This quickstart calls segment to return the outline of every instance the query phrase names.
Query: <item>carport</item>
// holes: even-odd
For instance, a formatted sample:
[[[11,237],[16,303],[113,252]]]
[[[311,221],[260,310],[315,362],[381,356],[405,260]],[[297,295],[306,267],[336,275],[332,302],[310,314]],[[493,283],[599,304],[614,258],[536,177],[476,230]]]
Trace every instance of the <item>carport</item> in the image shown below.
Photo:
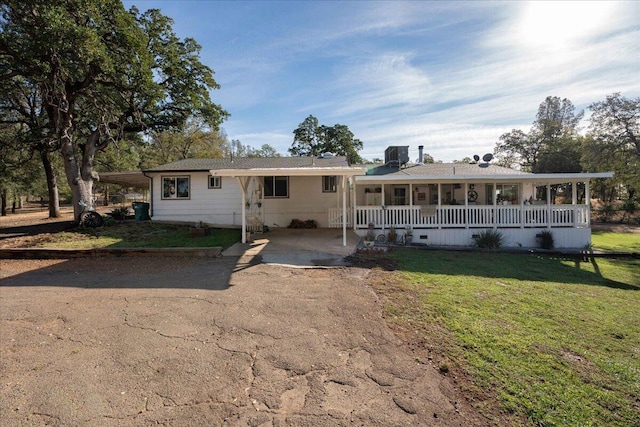
[[[352,181],[356,175],[364,175],[365,171],[363,167],[343,166],[339,166],[323,167],[315,164],[315,159],[312,158],[311,165],[304,167],[288,167],[284,168],[268,167],[243,168],[231,169],[214,169],[210,170],[211,176],[235,177],[240,184],[241,194],[242,218],[242,244],[247,243],[247,213],[245,208],[250,182],[256,183],[260,183],[261,177],[268,176],[335,176],[340,177],[339,185],[341,194],[342,214],[342,245],[347,248],[347,220],[348,216],[347,201],[347,195],[349,190],[353,185]]]

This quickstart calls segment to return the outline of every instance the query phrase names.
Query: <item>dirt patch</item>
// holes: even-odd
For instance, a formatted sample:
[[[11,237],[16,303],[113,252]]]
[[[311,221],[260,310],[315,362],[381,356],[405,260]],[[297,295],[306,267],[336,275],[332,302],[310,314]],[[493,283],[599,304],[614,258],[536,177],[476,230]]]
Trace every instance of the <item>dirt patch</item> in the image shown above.
[[[640,234],[640,225],[629,224],[611,223],[592,223],[592,230],[605,231],[623,233],[627,233]]]
[[[53,235],[60,232],[68,230],[74,227],[73,209],[67,205],[60,208],[60,218],[49,218],[47,209],[35,204],[29,204],[24,208],[16,210],[16,213],[7,212],[7,216],[0,218],[0,248],[27,248],[36,246],[41,243],[50,241]],[[111,211],[114,207],[100,207],[96,210],[103,214]]]

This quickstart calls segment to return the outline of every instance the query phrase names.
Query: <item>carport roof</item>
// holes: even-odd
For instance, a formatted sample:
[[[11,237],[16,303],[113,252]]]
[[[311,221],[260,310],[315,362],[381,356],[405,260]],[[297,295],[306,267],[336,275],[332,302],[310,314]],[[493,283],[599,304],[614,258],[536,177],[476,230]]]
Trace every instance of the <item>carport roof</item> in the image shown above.
[[[125,172],[99,172],[99,182],[121,185],[127,187],[132,187],[144,189],[148,189],[150,184],[150,179],[144,175],[142,171],[129,171]]]

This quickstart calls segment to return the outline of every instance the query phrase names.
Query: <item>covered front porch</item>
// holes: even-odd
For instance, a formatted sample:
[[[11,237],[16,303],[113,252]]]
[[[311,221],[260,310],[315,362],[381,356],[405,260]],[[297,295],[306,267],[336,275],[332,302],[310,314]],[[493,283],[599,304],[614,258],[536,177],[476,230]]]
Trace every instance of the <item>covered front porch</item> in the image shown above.
[[[576,248],[590,244],[590,178],[595,174],[559,174],[539,175],[527,174],[523,176],[465,177],[441,180],[411,177],[401,180],[382,177],[357,177],[353,199],[358,203],[349,209],[349,224],[359,235],[365,236],[372,227],[376,234],[386,233],[392,226],[400,238],[410,229],[413,242],[429,244],[465,246],[473,244],[473,237],[484,229],[499,229],[510,246],[535,246],[537,235],[544,229],[553,230],[558,247]],[[341,218],[336,209],[329,209],[330,226],[341,226]],[[564,188],[564,202],[557,205],[554,188]]]

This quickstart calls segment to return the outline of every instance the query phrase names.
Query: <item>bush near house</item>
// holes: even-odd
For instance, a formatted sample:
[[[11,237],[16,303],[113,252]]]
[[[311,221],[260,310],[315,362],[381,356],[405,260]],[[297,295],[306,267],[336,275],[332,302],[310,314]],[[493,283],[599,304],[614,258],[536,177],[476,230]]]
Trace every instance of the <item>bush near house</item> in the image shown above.
[[[473,238],[479,248],[490,249],[497,249],[501,247],[504,241],[504,237],[499,231],[495,230],[484,230],[477,234],[473,236]]]
[[[287,228],[296,229],[310,229],[317,228],[317,222],[314,220],[308,220],[304,221],[296,219],[292,219],[291,223],[289,224]]]

